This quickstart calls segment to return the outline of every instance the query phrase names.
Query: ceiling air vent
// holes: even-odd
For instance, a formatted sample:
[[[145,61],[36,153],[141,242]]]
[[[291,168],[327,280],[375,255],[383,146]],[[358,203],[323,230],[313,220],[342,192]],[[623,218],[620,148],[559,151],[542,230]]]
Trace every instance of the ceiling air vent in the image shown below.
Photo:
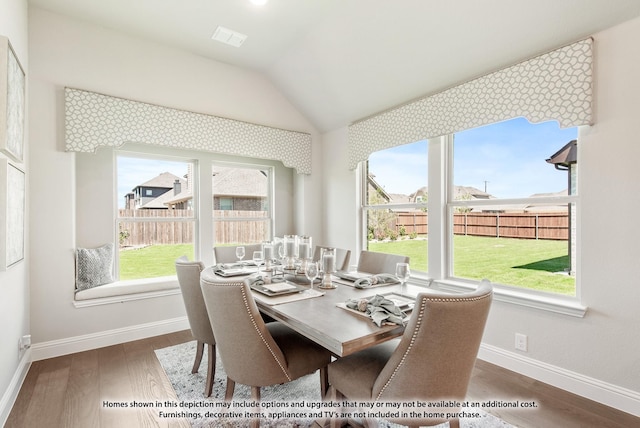
[[[227,28],[220,26],[218,26],[212,36],[212,39],[235,47],[240,47],[243,43],[246,40],[247,36]]]

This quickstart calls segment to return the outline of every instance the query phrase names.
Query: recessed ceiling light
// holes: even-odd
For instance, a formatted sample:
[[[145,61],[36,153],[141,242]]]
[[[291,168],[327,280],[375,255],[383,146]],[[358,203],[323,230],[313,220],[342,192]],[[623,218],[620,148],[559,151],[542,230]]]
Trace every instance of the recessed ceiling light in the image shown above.
[[[249,0],[255,5],[256,5],[260,6],[266,4],[268,0]]]
[[[227,28],[220,26],[218,26],[212,36],[212,39],[235,47],[240,47],[243,43],[246,40],[247,36],[243,34]]]

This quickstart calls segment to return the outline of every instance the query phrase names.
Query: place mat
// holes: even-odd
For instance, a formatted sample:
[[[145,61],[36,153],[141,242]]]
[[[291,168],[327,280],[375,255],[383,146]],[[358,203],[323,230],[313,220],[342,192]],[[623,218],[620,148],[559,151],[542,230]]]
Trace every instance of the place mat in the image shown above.
[[[269,297],[258,293],[253,293],[255,300],[259,300],[264,303],[271,306],[286,303],[302,300],[319,297],[323,296],[325,293],[318,290],[312,289],[308,289],[301,292],[287,295]]]

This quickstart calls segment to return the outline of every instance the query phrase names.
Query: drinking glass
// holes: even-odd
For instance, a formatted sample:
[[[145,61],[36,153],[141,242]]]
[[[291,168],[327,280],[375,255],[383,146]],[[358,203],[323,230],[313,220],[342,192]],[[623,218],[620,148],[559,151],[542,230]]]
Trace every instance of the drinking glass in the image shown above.
[[[310,282],[310,287],[313,288],[313,281],[317,278],[319,273],[318,264],[315,262],[311,261],[307,261],[307,263],[305,269],[305,275]]]
[[[406,281],[409,279],[411,273],[410,270],[409,263],[397,263],[396,266],[396,272],[395,274],[398,279],[401,283],[401,287],[404,291]]]
[[[259,266],[260,266],[261,263],[263,258],[263,254],[262,251],[254,251],[253,254],[252,258],[256,265]]]
[[[244,258],[245,254],[245,247],[243,246],[237,246],[235,252],[236,256],[239,260],[240,261]]]

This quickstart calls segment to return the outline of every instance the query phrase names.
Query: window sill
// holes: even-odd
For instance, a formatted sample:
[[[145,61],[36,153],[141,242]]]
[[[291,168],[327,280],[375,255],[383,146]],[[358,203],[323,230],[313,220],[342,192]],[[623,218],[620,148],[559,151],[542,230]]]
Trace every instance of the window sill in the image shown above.
[[[76,308],[110,304],[136,300],[145,299],[180,294],[179,285],[175,276],[157,278],[120,281],[76,292],[73,303]]]
[[[525,307],[538,309],[570,316],[581,318],[585,316],[588,308],[579,303],[577,298],[569,296],[553,295],[537,292],[533,290],[522,290],[498,285],[494,285],[494,299],[497,301],[520,305]],[[446,291],[463,292],[475,289],[475,285],[469,282],[450,280],[434,280],[431,287]],[[416,283],[423,283],[427,284],[427,278],[416,278]]]
[[[494,299],[498,301],[510,303],[518,305],[581,318],[585,316],[587,308],[579,303],[576,298],[567,296],[557,296],[539,293],[514,289],[496,285],[494,288]],[[442,280],[440,281],[434,281],[438,288],[445,290],[460,291],[467,291],[475,288],[472,284],[449,280]]]

